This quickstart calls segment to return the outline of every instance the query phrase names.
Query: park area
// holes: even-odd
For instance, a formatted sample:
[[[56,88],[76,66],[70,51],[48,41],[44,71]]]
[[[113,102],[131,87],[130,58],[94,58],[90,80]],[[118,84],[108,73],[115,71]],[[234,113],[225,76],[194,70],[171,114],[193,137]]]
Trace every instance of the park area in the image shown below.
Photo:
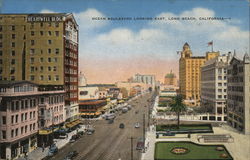
[[[201,145],[191,142],[179,141],[177,142],[157,142],[155,145],[155,151],[154,160],[205,160],[233,160],[232,156],[230,154],[227,150],[224,145]]]
[[[183,133],[213,133],[212,127],[211,124],[181,124],[178,129],[177,125],[173,124],[175,125],[171,124],[173,125],[158,125],[156,126],[156,130],[158,133],[161,132],[172,132],[177,134],[180,133],[180,134]]]

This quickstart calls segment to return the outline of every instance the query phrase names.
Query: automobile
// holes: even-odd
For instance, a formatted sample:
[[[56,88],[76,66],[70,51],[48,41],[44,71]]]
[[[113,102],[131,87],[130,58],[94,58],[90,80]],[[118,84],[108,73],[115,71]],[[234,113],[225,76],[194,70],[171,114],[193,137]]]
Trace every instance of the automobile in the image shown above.
[[[58,151],[58,147],[54,144],[52,144],[49,149],[48,154],[47,156],[50,157],[55,155]]]
[[[64,160],[71,160],[75,158],[78,154],[78,152],[76,151],[72,151],[68,152],[66,156],[65,155]]]
[[[69,142],[72,143],[76,141],[76,140],[80,138],[80,135],[76,134],[74,136],[73,134]]]
[[[163,136],[175,136],[175,133],[168,131],[165,133],[163,133]]]
[[[124,123],[120,123],[119,128],[124,129],[122,128],[126,128],[125,127]]]
[[[81,136],[82,135],[84,135],[84,131],[78,131],[77,134]]]
[[[115,120],[111,119],[108,121],[108,124],[112,124],[114,121]]]
[[[134,127],[136,128],[140,128],[140,123],[138,122],[136,123],[135,123]]]
[[[136,150],[143,150],[144,148],[144,142],[143,138],[138,138],[136,148]]]
[[[92,135],[95,131],[95,129],[93,128],[88,128],[86,131],[87,136],[88,135]]]

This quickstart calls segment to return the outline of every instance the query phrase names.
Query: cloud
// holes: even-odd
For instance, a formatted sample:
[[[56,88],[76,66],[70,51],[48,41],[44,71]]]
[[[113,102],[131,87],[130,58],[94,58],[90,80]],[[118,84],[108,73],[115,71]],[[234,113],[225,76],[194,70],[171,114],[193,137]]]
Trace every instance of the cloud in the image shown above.
[[[94,20],[91,18],[105,18],[106,16],[104,14],[93,8],[90,8],[83,12],[75,13],[74,14],[74,15],[80,27],[85,31],[87,29],[94,29],[102,27],[106,25],[107,25],[107,21],[103,20]]]
[[[47,9],[44,9],[39,12],[41,13],[57,13],[55,11]]]

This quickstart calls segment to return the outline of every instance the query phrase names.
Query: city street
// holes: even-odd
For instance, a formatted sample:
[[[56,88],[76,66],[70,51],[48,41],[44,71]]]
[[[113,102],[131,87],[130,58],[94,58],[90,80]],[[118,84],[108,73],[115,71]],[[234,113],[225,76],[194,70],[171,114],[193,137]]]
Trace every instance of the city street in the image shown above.
[[[119,160],[117,159],[126,160],[131,159],[131,136],[133,139],[133,160],[139,160],[141,155],[137,149],[136,151],[136,146],[138,138],[143,137],[143,114],[145,114],[145,127],[147,127],[148,109],[149,108],[144,105],[148,106],[150,102],[146,102],[152,95],[148,93],[128,103],[134,106],[126,113],[117,113],[113,124],[108,124],[108,121],[102,119],[91,123],[95,129],[95,133],[91,135],[83,135],[80,139],[73,143],[69,143],[56,154],[52,159],[57,159],[61,160],[66,156],[68,152],[76,150],[79,154],[75,159],[97,160]],[[122,129],[118,127],[120,123],[124,123],[126,127]],[[140,128],[135,128],[134,125],[138,121],[140,124]],[[139,111],[136,115],[135,111]]]

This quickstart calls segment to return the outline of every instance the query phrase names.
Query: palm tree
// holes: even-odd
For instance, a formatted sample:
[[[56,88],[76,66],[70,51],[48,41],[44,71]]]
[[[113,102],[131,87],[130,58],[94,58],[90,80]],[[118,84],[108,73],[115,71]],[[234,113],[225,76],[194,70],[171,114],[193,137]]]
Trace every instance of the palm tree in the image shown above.
[[[182,95],[179,95],[175,96],[170,104],[171,110],[169,111],[175,112],[177,114],[177,118],[178,122],[177,127],[179,130],[180,120],[180,113],[184,111],[186,111],[186,107],[184,103],[183,104],[183,100]]]

